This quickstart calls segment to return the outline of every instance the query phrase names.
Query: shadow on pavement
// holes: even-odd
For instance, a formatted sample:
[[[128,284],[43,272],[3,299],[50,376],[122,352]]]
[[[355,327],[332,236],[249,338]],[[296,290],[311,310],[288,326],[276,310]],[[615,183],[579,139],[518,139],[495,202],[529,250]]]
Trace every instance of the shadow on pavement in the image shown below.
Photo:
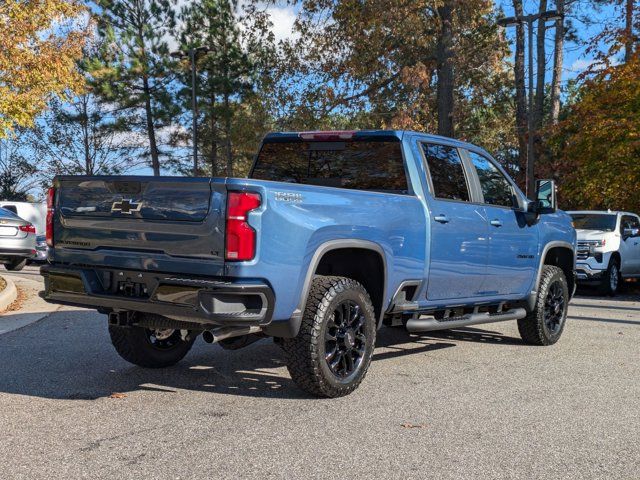
[[[631,282],[627,281],[622,284],[618,294],[614,297],[604,296],[596,286],[587,284],[579,285],[576,291],[575,299],[580,300],[580,298],[595,298],[615,302],[616,300],[629,301],[636,301],[640,300],[640,285],[636,282]]]
[[[422,334],[423,338],[446,339],[446,340],[493,344],[498,345],[524,345],[523,341],[519,338],[506,336],[498,332],[490,331],[482,329],[468,327],[466,328],[428,332]]]
[[[586,308],[598,309],[611,310],[620,310],[636,312],[640,312],[640,307],[623,306],[611,305],[599,305],[584,303],[580,303],[573,300],[569,305],[573,307]]]
[[[640,326],[640,319],[637,321],[632,320],[616,319],[605,318],[591,317],[578,316],[574,315],[570,315],[567,320],[574,321],[588,321],[609,323],[626,324]]]
[[[198,339],[192,350],[183,361],[172,367],[158,370],[141,368],[127,363],[117,355],[110,342],[104,317],[89,311],[57,312],[43,320],[28,327],[0,336],[0,393],[16,394],[54,399],[91,400],[109,396],[114,393],[125,393],[145,390],[170,394],[180,390],[189,390],[241,396],[272,398],[311,398],[295,386],[285,368],[285,361],[283,351],[270,340],[263,340],[239,351],[226,351],[217,346],[211,346]],[[508,343],[514,340],[492,332],[474,329],[424,336],[411,335],[403,329],[382,328],[378,335],[377,349],[373,358],[374,363],[406,355],[409,362],[411,354],[435,351],[457,346],[452,341],[479,341],[491,343]]]

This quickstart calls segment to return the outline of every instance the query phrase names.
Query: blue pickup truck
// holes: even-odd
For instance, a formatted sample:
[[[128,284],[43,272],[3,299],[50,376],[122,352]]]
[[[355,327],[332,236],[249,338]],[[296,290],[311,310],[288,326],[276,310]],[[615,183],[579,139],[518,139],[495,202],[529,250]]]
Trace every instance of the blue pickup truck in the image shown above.
[[[49,302],[93,308],[107,315],[111,341],[122,358],[144,367],[165,367],[177,363],[187,354],[197,336],[228,349],[239,349],[263,337],[272,337],[284,349],[290,375],[301,388],[317,396],[338,397],[356,390],[369,368],[378,329],[383,325],[403,327],[414,333],[516,319],[524,342],[544,346],[555,343],[562,333],[574,285],[576,235],[569,216],[557,209],[553,181],[538,181],[537,201],[529,201],[493,158],[481,148],[455,140],[407,131],[337,131],[268,134],[261,145],[248,178],[194,178],[121,176],[57,176],[48,197],[47,240],[51,250],[48,263],[40,270],[46,281],[44,296]]]

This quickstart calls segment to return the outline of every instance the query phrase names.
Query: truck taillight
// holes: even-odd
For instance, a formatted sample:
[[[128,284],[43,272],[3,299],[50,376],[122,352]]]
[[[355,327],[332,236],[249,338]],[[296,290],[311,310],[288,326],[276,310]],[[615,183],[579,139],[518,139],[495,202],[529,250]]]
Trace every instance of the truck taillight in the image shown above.
[[[19,226],[19,230],[23,232],[35,234],[36,232],[35,226],[31,224],[27,224],[29,225]]]
[[[46,242],[49,247],[53,247],[54,243],[53,234],[54,206],[55,194],[55,187],[50,187],[47,193],[47,204],[46,227]]]
[[[248,223],[248,213],[261,205],[261,198],[259,194],[246,192],[229,192],[227,201],[226,234],[226,251],[225,256],[226,260],[237,261],[244,261],[253,259],[256,252],[256,232]]]

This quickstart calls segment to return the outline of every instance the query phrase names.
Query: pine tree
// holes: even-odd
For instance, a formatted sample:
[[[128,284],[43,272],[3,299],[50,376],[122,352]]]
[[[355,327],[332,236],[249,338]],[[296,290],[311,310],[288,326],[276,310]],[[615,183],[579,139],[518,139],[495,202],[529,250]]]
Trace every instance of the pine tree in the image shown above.
[[[85,175],[120,174],[140,163],[137,157],[142,147],[138,139],[126,133],[127,123],[121,119],[113,119],[107,106],[100,102],[98,98],[89,91],[63,103],[58,101],[51,102],[49,111],[37,121],[36,127],[23,136],[29,148],[39,160],[41,172],[49,182],[55,175]]]
[[[145,135],[148,140],[149,154],[154,175],[160,175],[160,158],[162,154],[158,134],[159,130],[170,125],[177,112],[170,85],[174,79],[174,61],[170,55],[167,39],[175,27],[175,0],[97,0],[100,11],[98,18],[98,33],[102,44],[99,54],[88,62],[96,90],[104,100],[117,105],[121,116],[126,119],[133,130]]]

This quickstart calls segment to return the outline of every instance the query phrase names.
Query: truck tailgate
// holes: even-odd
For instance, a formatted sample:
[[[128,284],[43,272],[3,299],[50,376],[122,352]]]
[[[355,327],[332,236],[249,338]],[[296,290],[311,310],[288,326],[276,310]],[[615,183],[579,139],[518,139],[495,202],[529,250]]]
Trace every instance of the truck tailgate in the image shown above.
[[[199,273],[206,275],[221,275],[224,267],[224,242],[226,187],[224,179],[163,177],[74,177],[57,177],[54,228],[54,260],[58,262],[155,271]]]

